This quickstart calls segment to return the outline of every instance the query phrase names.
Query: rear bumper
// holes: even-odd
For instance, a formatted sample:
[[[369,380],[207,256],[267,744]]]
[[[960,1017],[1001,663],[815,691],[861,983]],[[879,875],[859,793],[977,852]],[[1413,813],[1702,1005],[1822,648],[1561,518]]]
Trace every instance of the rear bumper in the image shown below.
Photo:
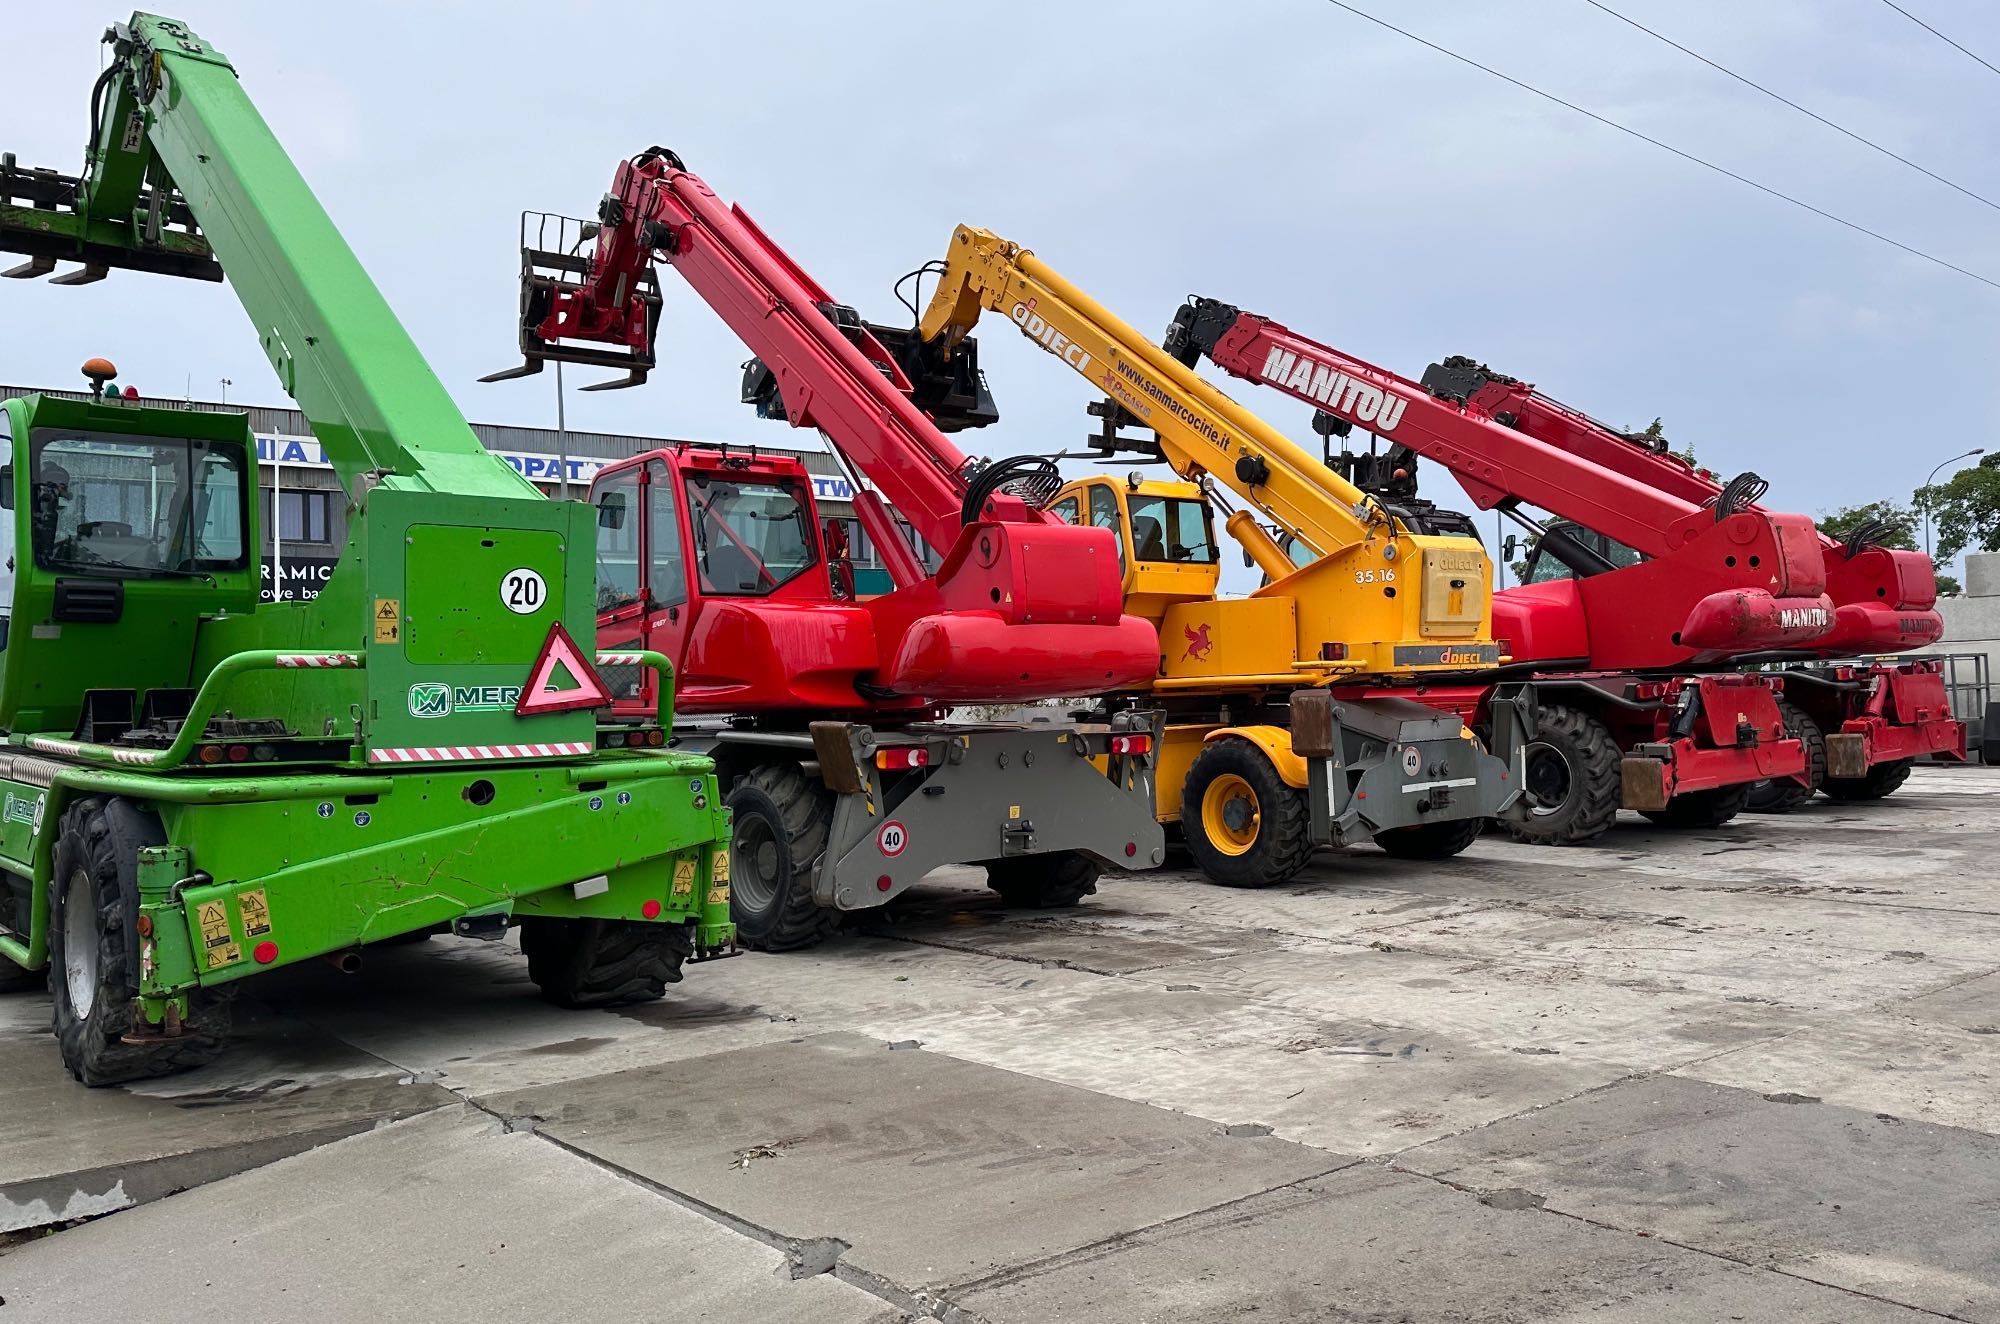
[[[1145,754],[1109,754],[1107,732],[1032,726],[933,728],[916,738],[937,751],[921,774],[885,782],[873,759],[874,734],[863,726],[839,728],[849,743],[854,789],[839,790],[829,768],[838,762],[839,749],[820,747],[822,774],[837,793],[828,844],[813,885],[819,904],[842,910],[868,909],[888,903],[936,867],[1077,851],[1109,867],[1137,870],[1156,868],[1165,858],[1165,832],[1156,817],[1154,772],[1159,736],[1157,726],[1133,723],[1132,732],[1152,732],[1152,748]]]
[[[1795,739],[1774,740],[1741,747],[1699,746],[1693,739],[1684,738],[1670,742],[1637,746],[1621,760],[1621,807],[1641,811],[1664,809],[1672,797],[1776,778],[1804,778],[1807,764],[1804,743]]]

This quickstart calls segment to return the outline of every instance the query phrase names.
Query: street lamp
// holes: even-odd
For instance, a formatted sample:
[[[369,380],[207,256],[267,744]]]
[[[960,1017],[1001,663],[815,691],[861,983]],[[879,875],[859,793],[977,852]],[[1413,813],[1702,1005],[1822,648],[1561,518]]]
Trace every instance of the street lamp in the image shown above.
[[[1980,447],[1942,461],[1935,467],[1927,477],[1923,489],[1928,490],[1937,474],[1947,465],[1985,454],[1985,448]],[[1933,522],[1931,516],[1932,499],[1926,496],[1924,504],[1925,540],[1925,552],[1927,557],[1931,555]]]

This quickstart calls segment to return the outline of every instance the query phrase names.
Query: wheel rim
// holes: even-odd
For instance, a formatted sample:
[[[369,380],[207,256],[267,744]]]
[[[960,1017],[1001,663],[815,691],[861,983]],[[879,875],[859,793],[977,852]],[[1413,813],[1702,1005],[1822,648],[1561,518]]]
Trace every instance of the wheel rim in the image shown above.
[[[1240,856],[1249,852],[1256,844],[1261,824],[1261,808],[1256,792],[1247,780],[1237,774],[1223,774],[1210,783],[1203,793],[1202,812],[1204,833],[1211,844],[1225,855]]]
[[[784,854],[782,845],[762,814],[738,817],[734,825],[730,850],[731,864],[732,902],[752,913],[764,911],[776,896],[783,880]]]
[[[1572,789],[1572,778],[1569,762],[1560,749],[1546,742],[1533,742],[1525,750],[1524,794],[1535,817],[1546,816],[1559,812],[1569,799]]]
[[[69,1004],[77,1019],[87,1019],[93,1009],[98,986],[100,956],[93,891],[87,874],[80,869],[72,873],[66,884],[63,899],[64,916],[63,933],[64,948],[63,973]]]

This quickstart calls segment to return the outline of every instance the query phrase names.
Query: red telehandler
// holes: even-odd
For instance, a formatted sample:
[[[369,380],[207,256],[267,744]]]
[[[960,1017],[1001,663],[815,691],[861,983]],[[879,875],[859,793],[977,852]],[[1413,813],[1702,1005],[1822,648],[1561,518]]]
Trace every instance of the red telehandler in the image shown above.
[[[1952,716],[1940,662],[1920,659],[1890,660],[1874,656],[1932,644],[1942,637],[1934,564],[1924,552],[1880,546],[1881,528],[1864,526],[1845,539],[1817,535],[1835,615],[1832,630],[1782,662],[1827,659],[1808,665],[1782,665],[1790,721],[1812,751],[1814,785],[1835,800],[1878,800],[1902,785],[1918,757],[1965,758],[1965,724]],[[1518,381],[1457,356],[1427,370],[1425,384],[1463,402],[1468,410],[1671,499],[1706,504],[1728,495],[1729,487],[1646,440],[1621,432]],[[1756,808],[1784,808],[1811,798],[1813,786],[1774,781],[1756,793]],[[1545,552],[1538,546],[1529,563],[1531,579]]]
[[[1118,552],[1109,531],[1064,525],[1041,510],[1062,482],[1052,460],[1029,456],[983,464],[962,454],[912,401],[912,394],[962,392],[955,414],[995,418],[975,363],[915,386],[852,311],[836,304],[738,208],[725,204],[671,152],[655,147],[621,164],[594,224],[531,213],[524,223],[520,344],[526,363],[486,381],[535,373],[549,359],[625,368],[626,377],[584,389],[638,385],[652,368],[661,297],[654,262],[670,264],[757,357],[745,389],[765,411],[817,430],[874,485],[855,484],[857,517],[890,568],[894,591],[859,601],[841,540],[818,522],[806,473],[796,458],[747,448],[681,445],[607,466],[591,487],[601,532],[599,647],[655,649],[675,662],[675,712],[705,718],[677,730],[677,745],[713,756],[734,814],[732,909],[741,941],[771,951],[812,945],[833,929],[841,912],[882,905],[941,864],[983,863],[993,889],[1014,905],[1071,905],[1093,890],[1102,867],[1151,868],[1164,860],[1164,835],[1154,816],[1155,714],[1122,712],[1107,725],[944,722],[952,703],[1006,704],[1103,692],[1152,676],[1159,659],[1154,628],[1123,611]],[[647,673],[635,672],[618,687],[614,710],[654,711]],[[890,507],[943,557],[928,573],[897,527]]]
[[[1746,473],[1706,504],[1661,492],[1467,410],[1445,394],[1321,345],[1269,319],[1198,296],[1179,309],[1164,346],[1191,367],[1203,355],[1231,375],[1277,388],[1317,407],[1314,429],[1329,439],[1327,462],[1395,515],[1426,532],[1476,533],[1469,518],[1418,497],[1419,456],[1449,468],[1480,508],[1499,509],[1534,529],[1522,506],[1536,507],[1637,551],[1621,560],[1607,557],[1588,538],[1561,528],[1538,529],[1540,551],[1560,574],[1494,595],[1494,631],[1508,660],[1494,677],[1420,687],[1424,701],[1457,712],[1472,726],[1484,723],[1496,679],[1533,679],[1538,698],[1537,733],[1528,748],[1524,781],[1532,813],[1507,825],[1516,838],[1546,844],[1585,842],[1607,829],[1621,805],[1673,826],[1717,826],[1743,809],[1753,786],[1772,778],[1803,787],[1809,751],[1788,731],[1779,681],[1729,670],[1740,657],[1808,646],[1834,626],[1819,541],[1806,517],[1769,513],[1751,504],[1763,481]],[[1331,452],[1357,425],[1387,445],[1364,454]]]

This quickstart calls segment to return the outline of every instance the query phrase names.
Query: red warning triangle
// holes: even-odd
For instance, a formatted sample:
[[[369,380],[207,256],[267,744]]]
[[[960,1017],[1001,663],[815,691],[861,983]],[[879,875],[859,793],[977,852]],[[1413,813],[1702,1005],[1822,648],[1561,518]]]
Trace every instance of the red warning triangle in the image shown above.
[[[556,622],[552,627],[533,666],[528,683],[522,688],[515,710],[517,717],[607,707],[613,702],[603,682],[560,622]],[[569,688],[558,688],[558,682],[564,672],[575,684]]]

